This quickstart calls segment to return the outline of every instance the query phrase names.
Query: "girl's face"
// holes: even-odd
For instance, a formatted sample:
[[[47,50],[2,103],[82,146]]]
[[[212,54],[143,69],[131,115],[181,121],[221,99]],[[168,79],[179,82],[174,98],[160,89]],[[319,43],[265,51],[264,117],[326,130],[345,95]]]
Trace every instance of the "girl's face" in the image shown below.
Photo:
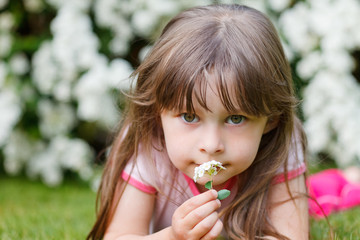
[[[246,116],[240,109],[234,112],[228,112],[223,105],[214,85],[210,83],[207,88],[206,95],[206,102],[210,112],[204,108],[195,100],[193,104],[195,113],[183,111],[174,111],[166,110],[161,113],[161,118],[167,151],[173,165],[192,179],[195,167],[213,159],[222,163],[226,170],[220,171],[213,179],[213,184],[219,187],[232,177],[241,173],[247,169],[253,162],[256,157],[262,135],[273,128],[272,124],[267,124],[267,117],[262,117]],[[203,186],[209,179],[206,175],[196,182]]]

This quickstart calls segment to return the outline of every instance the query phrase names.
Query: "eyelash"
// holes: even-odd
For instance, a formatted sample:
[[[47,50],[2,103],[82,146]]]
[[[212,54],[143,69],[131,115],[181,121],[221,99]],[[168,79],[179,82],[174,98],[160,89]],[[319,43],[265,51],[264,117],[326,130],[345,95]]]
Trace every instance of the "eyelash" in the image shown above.
[[[242,123],[246,120],[246,117],[242,115],[231,115],[227,117],[225,121],[226,123],[234,125],[238,125]],[[195,123],[199,121],[198,115],[197,117],[196,114],[192,113],[181,113],[180,116],[183,121],[187,123]],[[240,121],[238,122],[234,122],[234,119],[232,119],[236,117],[236,118],[240,118]],[[190,115],[191,119],[186,119],[186,117],[189,117]]]

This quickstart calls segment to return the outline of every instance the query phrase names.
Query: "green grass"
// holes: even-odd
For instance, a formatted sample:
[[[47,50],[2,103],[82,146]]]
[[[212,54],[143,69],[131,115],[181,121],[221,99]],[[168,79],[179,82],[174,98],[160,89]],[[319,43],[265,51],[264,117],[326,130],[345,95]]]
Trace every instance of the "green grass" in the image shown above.
[[[96,194],[90,190],[88,186],[75,181],[67,181],[64,185],[57,188],[50,188],[45,186],[39,182],[35,182],[20,178],[0,177],[0,240],[21,239],[27,240],[48,239],[60,239],[64,240],[69,239],[84,239],[89,231],[95,218],[95,202]]]
[[[0,177],[0,240],[16,240],[40,240],[44,239],[54,240],[58,239],[65,240],[84,239],[89,231],[94,221],[95,217],[94,211],[96,194],[90,190],[88,186],[75,181],[66,181],[65,184],[57,188],[50,188],[45,186],[39,182],[30,181],[23,178]],[[334,214],[329,217],[329,221],[334,231],[335,239],[344,239],[351,240],[360,239],[360,206],[345,212]],[[311,233],[312,239],[316,240],[329,239],[330,228],[324,219],[320,220],[311,219]]]
[[[342,239],[351,240],[355,240],[360,239],[360,207],[356,207],[347,211],[333,214],[328,217],[329,223],[333,230],[335,240],[344,240]],[[330,239],[330,229],[328,224],[325,219],[318,220],[312,219],[310,220],[311,226],[311,233],[312,239],[318,240],[323,239]]]

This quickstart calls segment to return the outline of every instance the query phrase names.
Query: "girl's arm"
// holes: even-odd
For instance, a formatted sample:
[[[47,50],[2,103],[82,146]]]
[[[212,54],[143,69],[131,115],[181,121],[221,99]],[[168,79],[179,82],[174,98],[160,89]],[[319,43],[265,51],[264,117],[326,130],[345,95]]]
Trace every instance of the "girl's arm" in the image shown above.
[[[293,179],[288,182],[290,190],[295,200],[289,200],[290,198],[286,185],[286,183],[281,183],[272,185],[270,189],[270,218],[274,226],[278,232],[284,235],[293,240],[307,240],[309,236],[308,202],[306,195],[306,188],[304,175],[302,175]]]
[[[220,203],[217,199],[217,192],[213,190],[203,193],[191,198],[181,205],[175,212],[172,221],[172,226],[153,234],[149,235],[149,227],[153,212],[156,195],[145,193],[128,184],[123,194],[117,207],[113,218],[104,236],[104,240],[119,240],[124,239],[128,240],[143,239],[170,240],[175,239],[179,240],[184,239],[215,239],[220,233],[222,229],[222,224],[216,211],[220,207]]]
[[[143,192],[128,184],[125,189],[121,198],[117,206],[112,220],[110,224],[105,233],[104,240],[122,239],[120,236],[127,234],[143,235],[147,235],[149,230],[149,226],[151,219],[154,207],[155,199],[156,196],[154,194],[150,194]]]

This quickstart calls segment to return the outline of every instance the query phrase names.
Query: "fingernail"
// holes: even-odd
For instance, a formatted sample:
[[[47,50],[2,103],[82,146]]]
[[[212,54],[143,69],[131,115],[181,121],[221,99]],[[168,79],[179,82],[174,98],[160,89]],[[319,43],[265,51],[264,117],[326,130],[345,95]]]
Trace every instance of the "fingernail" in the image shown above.
[[[217,198],[218,194],[216,190],[212,189],[211,191],[214,197]]]
[[[221,201],[218,199],[216,199],[217,204],[218,202],[219,208],[221,205]]]

